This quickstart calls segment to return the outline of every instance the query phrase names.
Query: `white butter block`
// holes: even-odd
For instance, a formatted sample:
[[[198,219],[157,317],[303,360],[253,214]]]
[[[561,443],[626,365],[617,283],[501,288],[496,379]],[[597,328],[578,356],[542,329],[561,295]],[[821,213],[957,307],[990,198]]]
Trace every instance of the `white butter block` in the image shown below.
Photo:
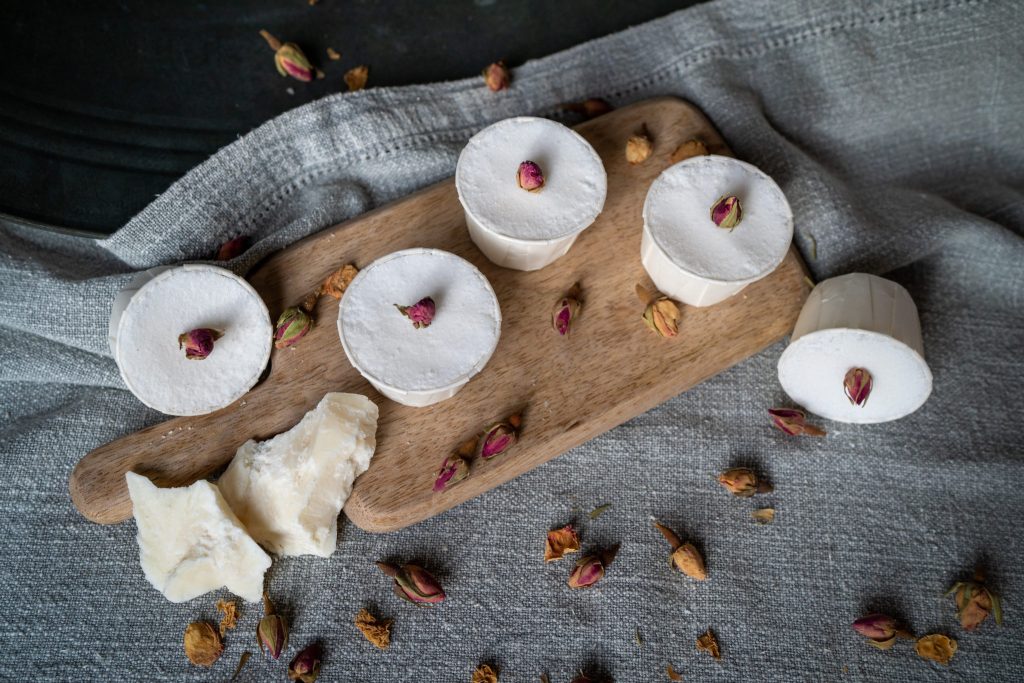
[[[249,535],[215,486],[204,480],[181,488],[158,488],[146,477],[129,472],[126,477],[136,523],[141,566],[148,581],[172,602],[183,602],[223,586],[233,593],[250,602],[260,601],[262,595],[264,574],[271,564],[271,559]]]
[[[355,479],[367,469],[374,452],[378,407],[363,395],[330,392],[295,427],[269,440],[258,443],[251,440],[242,445],[218,482],[221,492],[254,539],[271,552],[280,555],[307,555],[330,556],[336,548],[338,516],[351,491]]]
[[[932,375],[925,360],[918,311],[908,292],[899,284],[871,274],[853,273],[822,281],[811,292],[799,316],[789,344],[778,362],[779,380],[786,393],[797,403],[811,412],[833,420],[851,423],[876,423],[894,420],[914,412],[927,400],[932,388]],[[860,406],[851,403],[844,392],[844,376],[852,368],[864,368],[872,375],[873,387],[866,403]]]

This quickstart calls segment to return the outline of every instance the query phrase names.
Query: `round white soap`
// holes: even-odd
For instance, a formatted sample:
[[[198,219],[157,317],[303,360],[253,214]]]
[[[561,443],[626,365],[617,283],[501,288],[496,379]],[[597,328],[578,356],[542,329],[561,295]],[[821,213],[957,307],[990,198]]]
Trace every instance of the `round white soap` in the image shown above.
[[[345,292],[339,308],[338,327],[342,345],[351,364],[384,395],[406,405],[425,406],[451,397],[487,364],[496,347],[500,335],[501,313],[494,291],[485,276],[469,262],[451,253],[434,249],[417,248],[395,252],[376,260],[358,273]],[[395,306],[412,306],[427,296],[433,299],[437,311],[429,326],[416,328]]]
[[[870,274],[854,273],[822,281],[812,291],[800,314],[789,345],[778,362],[779,380],[787,394],[797,403],[811,412],[833,420],[852,423],[876,423],[898,419],[915,411],[926,401],[932,389],[932,375],[923,357],[923,346],[917,310],[908,292],[896,283]],[[858,406],[847,398],[844,388],[845,373],[854,368],[863,368],[871,374],[872,388],[866,402]]]
[[[547,119],[531,117],[516,117],[497,122],[473,136],[460,154],[456,171],[456,188],[465,213],[471,237],[488,258],[502,266],[526,270],[541,268],[566,253],[580,232],[590,226],[603,209],[607,191],[607,178],[602,161],[590,144],[576,132],[561,124]],[[544,177],[544,186],[534,193],[523,189],[517,184],[517,172],[522,161],[532,161],[539,165]]]
[[[166,270],[141,286],[120,311],[116,304],[112,315],[117,317],[114,356],[125,384],[147,406],[171,415],[201,415],[225,407],[244,395],[258,381],[269,358],[272,341],[272,327],[266,305],[248,282],[225,269],[201,264],[190,264]],[[178,336],[195,328],[212,328],[222,333],[210,355],[202,360],[188,360],[178,342]]]
[[[785,257],[793,236],[792,211],[782,191],[770,177],[750,164],[727,157],[708,155],[690,158],[671,166],[659,175],[648,191],[643,210],[644,227],[641,254],[645,268],[657,287],[665,294],[694,306],[707,306],[721,301],[771,273]],[[719,228],[710,218],[711,207],[723,196],[737,196],[740,202],[743,217],[733,229]]]

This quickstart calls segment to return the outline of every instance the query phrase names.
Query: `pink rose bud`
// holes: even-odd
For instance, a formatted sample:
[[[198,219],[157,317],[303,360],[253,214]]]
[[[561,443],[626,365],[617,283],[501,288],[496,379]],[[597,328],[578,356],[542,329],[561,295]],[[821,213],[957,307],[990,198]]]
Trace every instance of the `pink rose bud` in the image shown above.
[[[217,258],[218,261],[228,261],[233,259],[243,253],[247,247],[249,240],[247,236],[238,236],[222,244],[218,251]]]
[[[873,378],[869,371],[863,368],[852,368],[846,374],[844,378],[844,390],[846,395],[852,404],[863,407],[866,403],[873,387]]]
[[[186,358],[192,360],[202,360],[208,357],[212,353],[215,341],[223,336],[221,332],[208,328],[198,328],[182,334],[178,336],[179,349],[184,348]]]
[[[737,226],[740,222],[742,218],[742,208],[739,199],[735,196],[724,196],[719,198],[711,208],[710,213],[711,219],[718,227],[731,229]]]
[[[260,34],[275,52],[275,65],[281,76],[288,76],[304,82],[309,82],[316,76],[322,76],[311,64],[300,48],[293,43],[282,43],[275,37],[265,30],[261,30]]]
[[[853,630],[869,639],[870,644],[881,649],[889,649],[893,644],[897,636],[910,636],[901,629],[897,621],[892,617],[878,613],[874,613],[858,619],[852,623]]]
[[[517,414],[511,416],[505,421],[494,425],[487,430],[483,438],[480,456],[483,460],[487,460],[503,453],[517,442],[521,424],[521,416]]]
[[[581,310],[582,304],[580,300],[581,289],[577,282],[570,290],[556,305],[552,313],[552,320],[555,331],[562,336],[566,336],[569,332],[572,321],[578,316]]]
[[[458,454],[452,454],[445,459],[437,473],[433,487],[433,492],[439,492],[460,481],[466,477],[469,473],[469,465],[466,459]]]
[[[532,192],[539,191],[544,185],[544,175],[539,165],[532,161],[522,161],[518,168],[516,177],[518,186],[523,189]]]
[[[826,436],[825,430],[815,426],[806,424],[806,413],[801,409],[778,408],[768,410],[770,416],[775,427],[789,435]]]
[[[397,596],[407,601],[420,606],[428,606],[442,602],[446,596],[445,592],[431,574],[421,567],[410,563],[400,567],[377,561],[377,566],[386,574],[394,579],[393,590]]]
[[[395,304],[400,313],[404,315],[412,321],[414,328],[424,328],[430,325],[436,313],[436,308],[434,300],[430,297],[426,297],[411,306],[402,306]]]
[[[319,676],[322,660],[322,649],[319,644],[313,643],[298,653],[289,665],[287,674],[289,679],[301,683],[314,683]]]
[[[587,588],[596,584],[605,575],[605,568],[600,558],[595,555],[589,555],[579,559],[568,580],[568,584],[571,589]]]
[[[276,348],[285,348],[293,345],[300,341],[313,327],[314,322],[312,316],[300,307],[294,306],[286,309],[277,320],[274,337]]]

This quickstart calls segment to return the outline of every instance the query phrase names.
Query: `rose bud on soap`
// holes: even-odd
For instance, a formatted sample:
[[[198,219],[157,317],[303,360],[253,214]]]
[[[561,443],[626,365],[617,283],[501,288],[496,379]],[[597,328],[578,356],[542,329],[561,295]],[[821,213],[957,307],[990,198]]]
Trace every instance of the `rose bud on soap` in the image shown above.
[[[221,332],[208,328],[196,328],[178,336],[179,349],[184,349],[186,358],[190,360],[205,360],[213,351],[215,342],[223,336]]]
[[[863,368],[852,368],[846,374],[844,378],[844,391],[851,404],[862,407],[866,404],[873,387],[873,379],[871,373]]]
[[[539,165],[533,161],[525,160],[518,166],[516,177],[517,183],[520,188],[530,192],[536,192],[542,189],[545,181],[543,173]]]
[[[710,210],[710,216],[713,223],[720,228],[731,229],[735,228],[742,221],[742,207],[739,199],[735,196],[721,196],[712,206]]]
[[[377,566],[387,575],[394,579],[393,589],[396,595],[404,600],[420,606],[428,606],[442,602],[446,596],[445,592],[431,574],[418,565],[408,564],[399,567],[383,562],[376,562]]]
[[[395,305],[399,312],[410,320],[416,329],[429,327],[436,314],[436,306],[434,300],[430,297],[424,297],[413,305],[407,306]]]

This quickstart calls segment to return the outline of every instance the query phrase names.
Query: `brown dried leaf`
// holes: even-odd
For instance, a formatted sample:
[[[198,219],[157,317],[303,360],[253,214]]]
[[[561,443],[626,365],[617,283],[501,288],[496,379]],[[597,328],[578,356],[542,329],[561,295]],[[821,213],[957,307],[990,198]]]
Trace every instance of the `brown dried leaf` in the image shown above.
[[[218,611],[223,612],[223,616],[219,625],[219,635],[223,638],[227,630],[233,629],[237,626],[238,610],[236,601],[230,601],[218,600],[216,607]]]
[[[472,676],[472,683],[498,683],[498,674],[489,664],[481,664],[474,672]]]
[[[697,639],[696,644],[698,651],[704,651],[708,653],[717,660],[721,659],[720,649],[716,638],[712,631],[709,629]]]
[[[326,52],[330,60],[335,61],[340,60],[341,54],[329,46],[326,50]]]
[[[230,681],[232,682],[236,680],[245,666],[252,654],[250,651],[244,651],[240,657],[239,662],[233,675]]]
[[[685,159],[697,156],[710,154],[707,148],[701,140],[692,139],[681,144],[670,156],[671,163],[675,164]]]
[[[774,508],[763,508],[752,511],[752,516],[755,522],[763,525],[771,523],[774,520],[775,512]]]
[[[929,634],[918,639],[915,645],[915,649],[918,655],[926,659],[948,666],[949,662],[957,650],[957,641],[941,634]]]
[[[367,640],[376,647],[382,650],[388,649],[390,643],[390,628],[393,622],[392,620],[380,620],[373,616],[368,610],[364,608],[356,616],[354,622],[356,626],[362,633]]]
[[[675,671],[671,663],[667,665],[666,670],[669,679],[673,681],[682,681],[683,677],[679,673]]]
[[[349,70],[344,75],[344,80],[350,91],[358,91],[365,88],[368,78],[368,67],[364,65],[360,65]]]
[[[358,269],[352,264],[346,264],[341,268],[329,275],[323,282],[320,287],[320,293],[324,295],[329,295],[336,299],[340,299],[344,293],[348,286],[358,273]]]
[[[219,635],[212,625],[206,622],[193,622],[187,626],[184,635],[184,649],[187,657],[192,663],[200,666],[209,667],[213,665],[221,655],[223,651],[223,644]]]
[[[579,537],[571,525],[567,525],[559,529],[552,530],[548,532],[545,545],[544,561],[549,562],[561,559],[565,554],[579,551],[580,547]]]

